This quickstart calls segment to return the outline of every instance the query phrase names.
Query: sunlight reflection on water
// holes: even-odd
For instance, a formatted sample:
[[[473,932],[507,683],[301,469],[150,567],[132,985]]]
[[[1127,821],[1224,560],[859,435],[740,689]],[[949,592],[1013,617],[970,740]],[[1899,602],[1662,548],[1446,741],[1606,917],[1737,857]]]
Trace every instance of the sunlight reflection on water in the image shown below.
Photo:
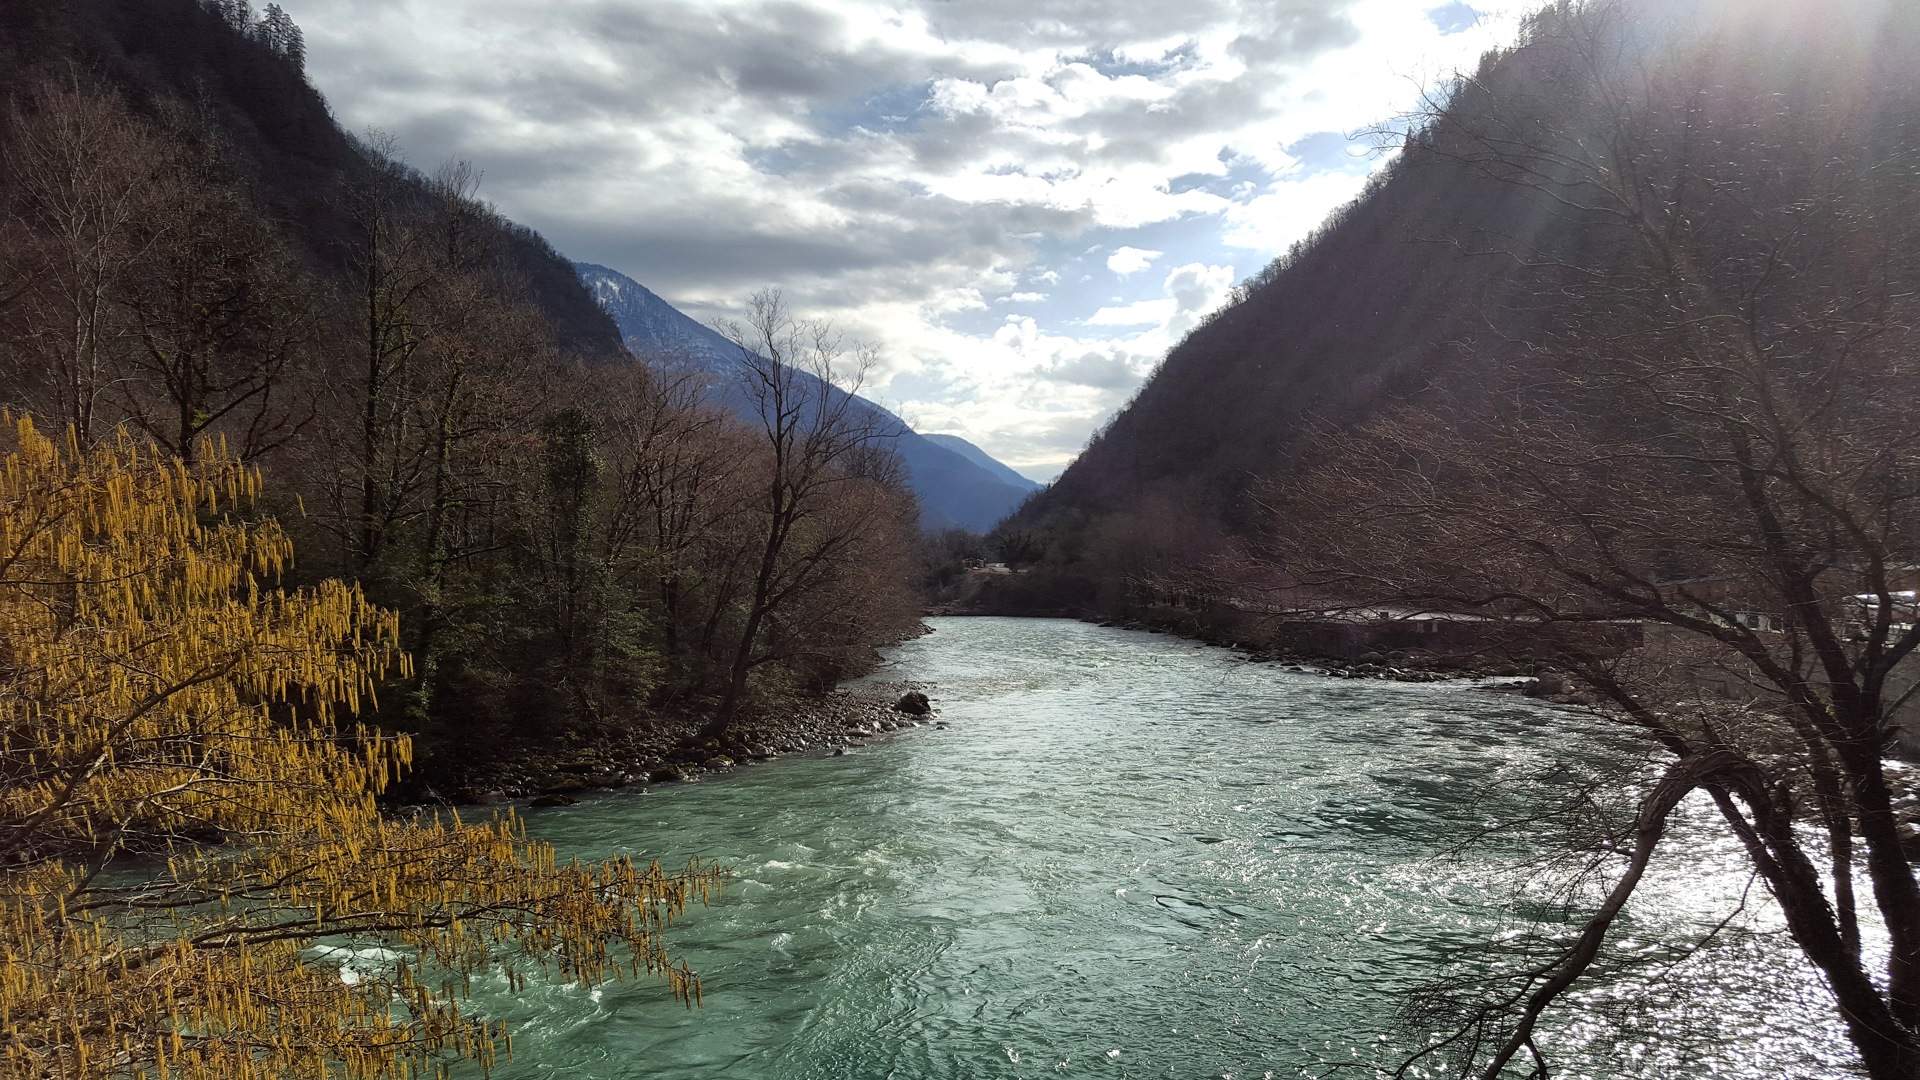
[[[1340,1060],[1389,1065],[1403,1052],[1393,1022],[1408,993],[1465,958],[1472,945],[1525,928],[1510,899],[1542,896],[1518,862],[1541,846],[1538,829],[1501,834],[1458,853],[1452,847],[1489,823],[1525,817],[1545,789],[1572,790],[1635,749],[1577,716],[1449,685],[1369,683],[1298,674],[1178,640],[1055,620],[935,619],[936,632],[900,648],[884,678],[925,684],[952,731],[920,729],[845,756],[789,759],[690,785],[608,794],[528,816],[530,830],[583,857],[623,852],[672,864],[696,853],[729,864],[737,875],[718,907],[692,913],[669,944],[704,977],[707,1006],[687,1012],[649,981],[588,990],[537,983],[516,998],[483,992],[479,1007],[516,1023],[515,1056],[496,1076],[866,1078],[1290,1076]],[[1622,947],[1648,963],[1590,988],[1544,1040],[1576,1077],[1850,1077],[1849,1055],[1822,987],[1780,934],[1778,918],[1702,805],[1692,807],[1619,931]],[[1674,967],[1665,944],[1702,935],[1741,904],[1747,911],[1696,956]]]

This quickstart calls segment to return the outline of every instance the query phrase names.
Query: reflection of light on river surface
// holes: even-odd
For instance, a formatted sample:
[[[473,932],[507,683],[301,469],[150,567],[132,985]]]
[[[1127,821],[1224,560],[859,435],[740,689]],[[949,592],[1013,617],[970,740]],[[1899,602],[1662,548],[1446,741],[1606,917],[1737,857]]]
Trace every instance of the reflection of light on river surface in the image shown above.
[[[655,983],[481,994],[480,1007],[517,1023],[516,1054],[501,1076],[863,1078],[1292,1076],[1316,1062],[1397,1060],[1392,1024],[1405,995],[1467,957],[1472,946],[1520,928],[1508,902],[1542,893],[1507,869],[1542,840],[1512,831],[1456,854],[1447,849],[1488,822],[1526,817],[1548,775],[1571,791],[1623,746],[1579,717],[1456,687],[1370,683],[1297,674],[1162,637],[1049,620],[941,619],[934,634],[902,646],[887,677],[926,683],[953,731],[916,731],[845,757],[784,760],[689,786],[611,794],[528,816],[531,830],[582,856],[621,852],[671,863],[696,853],[728,863],[737,874],[720,906],[692,913],[669,943],[705,977],[707,1007],[686,1012]],[[1653,963],[1595,984],[1546,1038],[1576,1077],[1837,1077],[1853,1075],[1831,1008],[1757,887],[1733,927],[1684,964]],[[1703,934],[1739,905],[1748,876],[1705,805],[1690,806],[1619,932],[1623,949],[1666,958],[1670,942]]]

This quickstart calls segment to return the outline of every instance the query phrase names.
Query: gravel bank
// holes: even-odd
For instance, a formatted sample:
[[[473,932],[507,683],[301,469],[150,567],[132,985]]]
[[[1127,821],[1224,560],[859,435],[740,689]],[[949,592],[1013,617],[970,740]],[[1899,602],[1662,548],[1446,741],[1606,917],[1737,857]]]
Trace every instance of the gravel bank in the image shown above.
[[[503,746],[487,760],[442,764],[429,761],[394,794],[398,804],[504,804],[528,799],[541,806],[566,802],[579,792],[655,783],[687,782],[791,753],[826,752],[864,744],[876,735],[939,725],[937,708],[918,716],[897,708],[913,686],[869,685],[853,691],[837,691],[823,698],[740,717],[725,743],[702,738],[703,717],[651,717],[580,736],[571,744],[558,746],[528,740]]]

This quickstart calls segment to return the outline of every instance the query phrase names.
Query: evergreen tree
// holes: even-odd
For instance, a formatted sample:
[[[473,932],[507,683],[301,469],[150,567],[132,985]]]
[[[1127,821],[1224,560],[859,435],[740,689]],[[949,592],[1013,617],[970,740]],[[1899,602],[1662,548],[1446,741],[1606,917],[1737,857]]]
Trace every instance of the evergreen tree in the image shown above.
[[[256,37],[279,55],[291,57],[299,32],[290,16],[277,4],[267,4],[257,28]]]
[[[256,23],[255,16],[249,0],[216,0],[217,8],[219,12],[233,28],[243,33],[251,34]]]
[[[285,35],[281,52],[297,71],[304,71],[305,57],[306,55],[303,32],[288,16],[285,23]]]

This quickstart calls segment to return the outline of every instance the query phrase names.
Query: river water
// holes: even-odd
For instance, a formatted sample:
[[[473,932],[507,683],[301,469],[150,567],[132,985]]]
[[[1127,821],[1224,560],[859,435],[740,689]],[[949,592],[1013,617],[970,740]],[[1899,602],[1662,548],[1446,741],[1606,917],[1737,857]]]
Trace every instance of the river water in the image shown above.
[[[1554,823],[1519,824],[1462,849],[1461,841],[1580,789],[1605,797],[1633,788],[1636,747],[1577,715],[1457,685],[1348,681],[1256,663],[1177,639],[1056,620],[932,619],[933,633],[900,647],[879,677],[925,685],[950,730],[913,729],[841,756],[788,758],[693,784],[614,793],[527,815],[529,831],[582,858],[622,853],[673,865],[696,853],[733,869],[723,900],[676,925],[668,946],[704,978],[705,1007],[687,1011],[650,980],[587,989],[539,982],[515,995],[482,983],[474,1005],[515,1025],[514,1058],[495,1071],[501,1078],[711,1078],[1290,1077],[1376,1073],[1422,1039],[1394,1025],[1410,994],[1555,913],[1544,890],[1564,868],[1523,865],[1529,854],[1562,849]],[[1621,954],[1645,960],[1591,987],[1542,1037],[1572,1077],[1838,1077],[1855,1075],[1830,1004],[1702,807],[1693,807],[1618,931]],[[1662,944],[1697,940],[1732,914],[1730,925],[1680,965]]]

